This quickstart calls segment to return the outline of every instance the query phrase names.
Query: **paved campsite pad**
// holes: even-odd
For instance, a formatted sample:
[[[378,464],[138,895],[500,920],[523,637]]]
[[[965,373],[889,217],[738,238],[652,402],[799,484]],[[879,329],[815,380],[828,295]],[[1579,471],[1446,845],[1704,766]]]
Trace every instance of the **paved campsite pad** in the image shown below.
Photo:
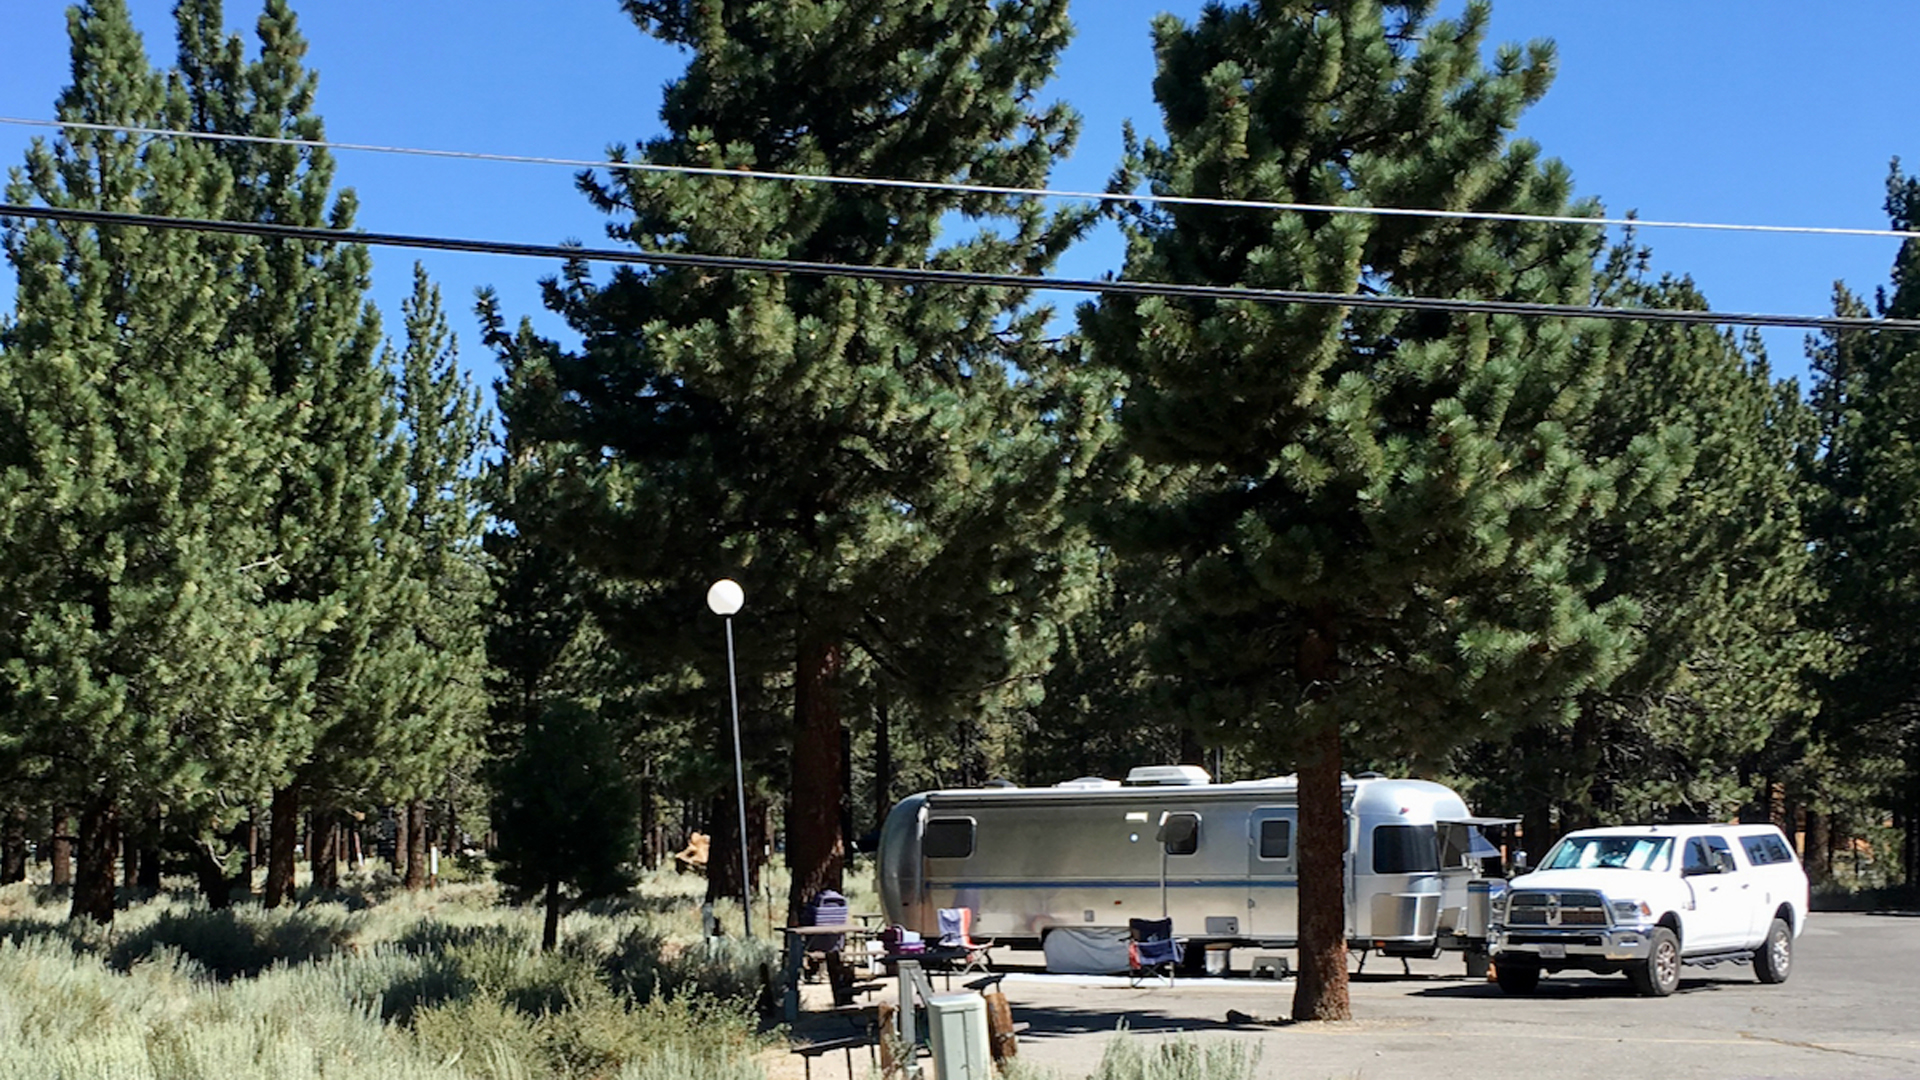
[[[1533,997],[1510,997],[1491,984],[1467,979],[1458,954],[1408,965],[1375,957],[1351,984],[1355,1021],[1340,1024],[1286,1023],[1294,984],[1246,978],[1255,951],[1234,952],[1234,978],[1180,979],[1174,987],[1131,988],[1126,979],[1038,974],[1038,954],[996,950],[1012,973],[1003,984],[1017,1019],[1032,1025],[1019,1044],[1022,1059],[1072,1078],[1088,1073],[1121,1022],[1144,1041],[1175,1037],[1251,1040],[1260,1046],[1259,1076],[1339,1080],[1486,1080],[1493,1077],[1559,1078],[1686,1077],[1737,1078],[1920,1078],[1920,916],[1821,913],[1798,940],[1793,975],[1783,986],[1760,985],[1747,965],[1684,969],[1680,991],[1666,1000],[1636,997],[1625,978],[1564,973],[1547,977]],[[815,1077],[843,1077],[846,1067],[838,1055],[815,1064]],[[802,1030],[832,1022],[810,1017]],[[867,1075],[864,1062],[856,1058],[856,1078]]]

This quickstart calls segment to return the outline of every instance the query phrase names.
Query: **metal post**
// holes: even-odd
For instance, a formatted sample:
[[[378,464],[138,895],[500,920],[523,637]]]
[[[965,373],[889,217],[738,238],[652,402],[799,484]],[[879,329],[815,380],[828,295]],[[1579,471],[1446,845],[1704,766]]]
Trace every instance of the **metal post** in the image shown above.
[[[731,627],[731,615],[725,618],[734,753],[738,802],[743,911],[743,929],[745,937],[751,937],[751,903],[750,865],[743,763],[738,710],[737,680],[735,674],[734,642]]]

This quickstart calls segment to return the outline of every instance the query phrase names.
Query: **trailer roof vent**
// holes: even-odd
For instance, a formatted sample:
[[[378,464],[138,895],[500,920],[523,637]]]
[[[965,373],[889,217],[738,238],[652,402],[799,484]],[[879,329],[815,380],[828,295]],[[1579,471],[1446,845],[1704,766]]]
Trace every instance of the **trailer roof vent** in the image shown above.
[[[1209,784],[1211,779],[1206,770],[1198,766],[1188,765],[1167,765],[1163,766],[1146,766],[1134,768],[1128,773],[1126,784],[1130,786],[1185,786]]]
[[[1072,780],[1061,782],[1054,786],[1059,789],[1084,790],[1115,788],[1121,786],[1118,781],[1096,777],[1083,777]]]

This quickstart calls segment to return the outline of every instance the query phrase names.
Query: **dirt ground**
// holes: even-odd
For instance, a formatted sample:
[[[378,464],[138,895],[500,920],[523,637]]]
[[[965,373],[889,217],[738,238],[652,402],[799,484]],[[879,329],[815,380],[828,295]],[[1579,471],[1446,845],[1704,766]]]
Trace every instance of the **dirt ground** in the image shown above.
[[[1622,976],[1552,975],[1530,997],[1509,996],[1481,978],[1469,978],[1458,954],[1407,963],[1373,957],[1351,983],[1355,1021],[1336,1024],[1295,1024],[1284,1019],[1290,1008],[1293,980],[1251,979],[1252,953],[1235,952],[1229,975],[1134,988],[1125,978],[1045,975],[1036,953],[995,956],[1015,1019],[1031,1026],[1020,1038],[1020,1059],[1068,1080],[1091,1073],[1118,1027],[1141,1039],[1240,1040],[1258,1048],[1257,1076],[1325,1080],[1478,1080],[1501,1075],[1554,1080],[1607,1080],[1650,1075],[1734,1080],[1920,1078],[1920,1030],[1911,1004],[1920,997],[1920,916],[1816,913],[1798,941],[1791,979],[1779,986],[1760,985],[1749,966],[1687,967],[1678,993],[1666,999],[1638,998]],[[792,1031],[797,1038],[817,1040],[857,1034],[869,1021],[858,1013],[832,1012],[825,986],[805,987],[805,1012]],[[835,1051],[813,1061],[813,1080],[863,1080],[874,1073],[866,1050],[853,1051],[851,1072],[845,1054]],[[800,1055],[774,1049],[764,1059],[770,1077],[787,1080],[808,1074]],[[890,979],[873,998],[898,994]]]

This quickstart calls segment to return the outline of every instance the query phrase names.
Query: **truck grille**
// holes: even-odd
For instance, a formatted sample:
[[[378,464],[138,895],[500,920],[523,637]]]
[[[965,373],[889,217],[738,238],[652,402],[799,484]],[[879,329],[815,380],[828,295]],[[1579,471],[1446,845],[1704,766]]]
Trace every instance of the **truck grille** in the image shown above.
[[[1603,944],[1602,934],[1551,934],[1515,932],[1507,935],[1506,943],[1512,945],[1529,945],[1550,944],[1577,945],[1598,947]]]
[[[1507,925],[1551,927],[1570,926],[1607,926],[1609,921],[1604,899],[1600,894],[1591,892],[1565,892],[1519,891],[1512,894],[1508,907]]]

